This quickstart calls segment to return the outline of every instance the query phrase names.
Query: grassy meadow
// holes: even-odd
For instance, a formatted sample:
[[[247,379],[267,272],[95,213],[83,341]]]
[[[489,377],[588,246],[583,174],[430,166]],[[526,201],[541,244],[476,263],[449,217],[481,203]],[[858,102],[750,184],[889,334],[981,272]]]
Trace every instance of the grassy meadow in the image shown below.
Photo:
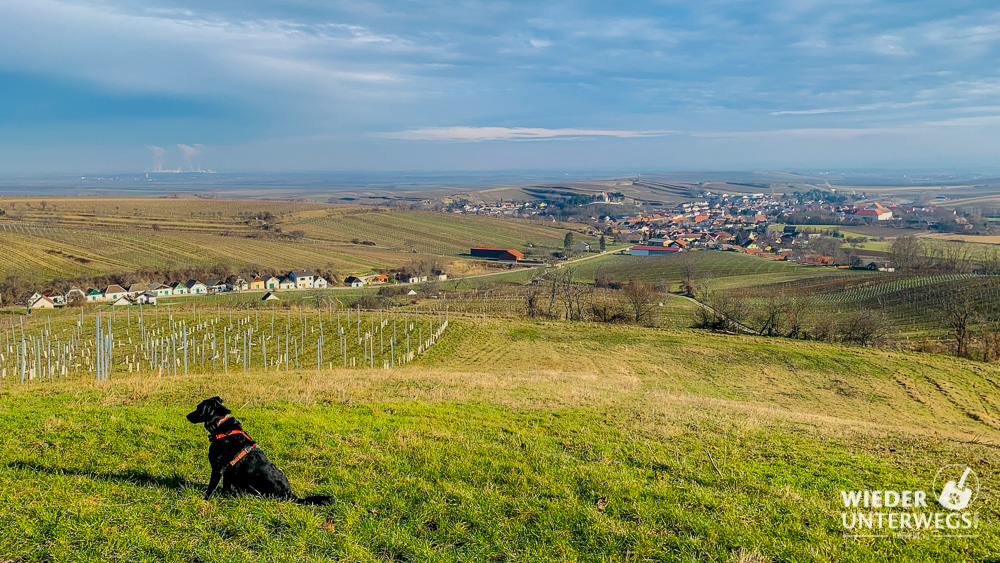
[[[466,319],[420,359],[400,369],[301,370],[162,377],[116,375],[102,383],[85,378],[20,385],[5,379],[0,388],[0,523],[0,554],[7,561],[687,561],[744,562],[989,560],[1000,548],[996,483],[1000,461],[1000,368],[938,356],[699,332],[571,323]],[[839,526],[841,488],[928,488],[939,466],[968,462],[985,485],[975,505],[981,522],[978,539],[845,539]],[[220,394],[271,458],[285,471],[298,494],[332,494],[336,502],[317,509],[245,496],[201,500],[209,476],[204,430],[182,418],[200,399]]]

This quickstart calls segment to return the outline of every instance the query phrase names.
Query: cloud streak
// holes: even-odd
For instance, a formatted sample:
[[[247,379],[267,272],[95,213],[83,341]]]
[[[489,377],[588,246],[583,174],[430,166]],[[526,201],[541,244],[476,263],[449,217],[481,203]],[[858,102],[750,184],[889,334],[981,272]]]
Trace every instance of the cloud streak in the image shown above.
[[[564,128],[557,129],[522,127],[485,127],[458,126],[454,127],[440,127],[418,128],[395,132],[376,133],[375,136],[391,139],[415,141],[481,142],[486,141],[530,141],[559,140],[604,137],[627,138],[640,138],[659,137],[675,134],[675,131],[665,130],[615,130]]]
[[[881,103],[869,104],[856,106],[844,107],[816,108],[803,110],[787,110],[773,111],[768,114],[771,116],[806,115],[818,115],[836,113],[846,113],[902,109],[925,105],[930,102],[885,102]]]

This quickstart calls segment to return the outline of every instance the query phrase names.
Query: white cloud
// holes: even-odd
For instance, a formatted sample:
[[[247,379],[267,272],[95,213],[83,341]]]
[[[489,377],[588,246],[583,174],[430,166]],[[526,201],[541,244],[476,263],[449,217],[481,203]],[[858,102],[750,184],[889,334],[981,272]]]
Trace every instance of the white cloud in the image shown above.
[[[715,132],[693,133],[692,137],[707,138],[809,138],[848,139],[863,136],[902,133],[908,129],[905,128],[879,127],[881,128],[808,128],[790,129],[747,131]]]
[[[927,131],[960,127],[986,127],[1000,125],[1000,115],[983,115],[985,116],[962,117],[937,120],[921,121],[907,125],[878,127],[856,128],[802,128],[746,131],[710,132],[696,132],[689,134],[693,137],[706,138],[810,138],[847,139],[865,136],[880,135],[894,135],[905,134],[909,135],[922,131]]]
[[[562,128],[557,129],[516,127],[481,127],[459,126],[457,127],[443,127],[417,128],[403,131],[374,134],[379,137],[404,140],[425,141],[465,141],[463,142],[546,140],[596,137],[639,138],[671,135],[677,132],[666,130],[613,130]]]
[[[929,102],[883,102],[879,103],[854,106],[818,108],[803,110],[783,110],[770,112],[769,115],[773,116],[794,115],[811,115],[837,113],[858,112],[883,110],[902,109],[917,106],[925,105]]]
[[[307,23],[277,19],[224,19],[184,11],[155,9],[132,13],[103,4],[72,4],[55,0],[0,0],[0,68],[67,75],[125,91],[146,91],[197,94],[202,93],[243,96],[250,93],[246,87],[312,93],[319,87],[329,95],[347,88],[397,81],[409,68],[398,55],[426,48],[391,34],[379,34],[364,26],[334,22]]]
[[[872,47],[876,53],[889,56],[909,56],[914,54],[914,51],[905,47],[903,38],[896,35],[886,34],[878,36],[874,39]]]
[[[934,121],[927,121],[922,124],[933,127],[978,127],[996,125],[1000,124],[1000,115],[987,115],[983,116],[967,117],[956,118]]]

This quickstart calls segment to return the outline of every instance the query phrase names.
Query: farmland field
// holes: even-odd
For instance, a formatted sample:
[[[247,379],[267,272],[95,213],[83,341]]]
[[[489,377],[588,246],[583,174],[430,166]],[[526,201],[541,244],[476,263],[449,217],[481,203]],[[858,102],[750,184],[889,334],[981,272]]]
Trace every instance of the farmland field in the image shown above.
[[[944,241],[953,242],[972,243],[992,245],[1000,244],[1000,236],[994,235],[970,235],[947,233],[927,233],[920,235],[930,241]]]
[[[844,539],[840,525],[840,490],[870,487],[929,488],[937,469],[948,463],[971,463],[984,485],[1000,478],[998,367],[944,357],[680,330],[490,319],[449,333],[425,355],[403,368],[261,371],[151,377],[120,374],[100,383],[85,379],[16,383],[6,379],[0,389],[0,517],[4,523],[0,550],[9,560],[318,561],[676,560],[681,561],[871,561],[984,560],[1000,549],[996,489],[985,485],[976,503],[980,521],[976,539]],[[182,418],[198,400],[219,394],[301,494],[328,494],[335,503],[318,509],[250,497],[201,498],[208,477],[205,432]]]
[[[434,256],[463,270],[476,267],[466,264],[471,246],[510,247],[545,258],[552,250],[561,249],[566,232],[573,231],[577,241],[597,242],[584,226],[382,208],[367,208],[300,202],[175,198],[117,199],[81,198],[0,198],[0,274],[17,274],[39,285],[55,279],[126,272],[141,269],[179,269],[195,266],[227,265],[238,270],[246,267],[278,270],[327,268],[343,276],[396,267]]]

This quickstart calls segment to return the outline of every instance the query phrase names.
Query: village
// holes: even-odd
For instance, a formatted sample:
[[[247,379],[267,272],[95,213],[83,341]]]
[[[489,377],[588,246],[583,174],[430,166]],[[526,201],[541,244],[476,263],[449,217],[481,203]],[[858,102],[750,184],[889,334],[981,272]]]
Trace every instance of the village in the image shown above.
[[[893,217],[893,211],[877,202],[860,205],[831,205],[817,209],[826,213],[823,226],[815,228],[805,225],[787,225],[790,216],[800,210],[785,198],[769,198],[761,194],[738,196],[720,196],[713,202],[707,200],[680,204],[674,207],[632,217],[604,218],[605,232],[619,241],[632,244],[629,252],[634,256],[649,256],[670,254],[687,250],[708,249],[743,253],[767,259],[791,261],[811,265],[891,269],[886,260],[856,256],[835,256],[835,249],[841,246],[840,240],[833,246],[816,244],[817,240],[827,236],[838,239],[838,226],[855,224],[888,226]]]
[[[234,292],[263,292],[262,301],[280,300],[275,293],[287,290],[322,290],[332,287],[327,279],[309,270],[294,270],[283,276],[260,275],[254,277],[248,281],[241,276],[231,276],[225,280],[213,279],[203,282],[192,278],[186,282],[160,283],[133,283],[126,288],[115,283],[101,289],[73,287],[64,293],[51,289],[33,293],[24,300],[29,311],[33,309],[51,309],[68,305],[81,305],[87,303],[101,303],[116,306],[145,305],[156,305],[159,298],[212,295]],[[405,284],[414,284],[428,281],[429,276],[402,272],[391,277],[386,274],[373,274],[365,276],[348,276],[344,281],[346,287],[356,288],[393,282]],[[437,271],[434,275],[435,280],[448,280],[447,274]]]
[[[706,249],[743,253],[767,259],[788,261],[817,266],[832,266],[891,271],[892,267],[884,251],[865,249],[865,243],[899,236],[901,230],[976,233],[988,231],[990,225],[984,218],[933,205],[946,197],[919,204],[906,200],[885,204],[867,199],[866,195],[829,190],[813,189],[804,193],[769,195],[764,193],[736,194],[703,192],[701,199],[668,205],[645,202],[606,192],[585,196],[574,196],[575,203],[517,202],[510,201],[479,205],[466,204],[451,208],[456,213],[515,216],[559,214],[565,222],[585,222],[610,240],[627,245],[632,256],[666,255],[687,250]],[[604,205],[617,205],[635,213],[616,215],[608,213],[616,209]],[[592,251],[587,245],[582,244],[566,249],[576,253]],[[851,229],[864,231],[864,235],[853,234]]]

